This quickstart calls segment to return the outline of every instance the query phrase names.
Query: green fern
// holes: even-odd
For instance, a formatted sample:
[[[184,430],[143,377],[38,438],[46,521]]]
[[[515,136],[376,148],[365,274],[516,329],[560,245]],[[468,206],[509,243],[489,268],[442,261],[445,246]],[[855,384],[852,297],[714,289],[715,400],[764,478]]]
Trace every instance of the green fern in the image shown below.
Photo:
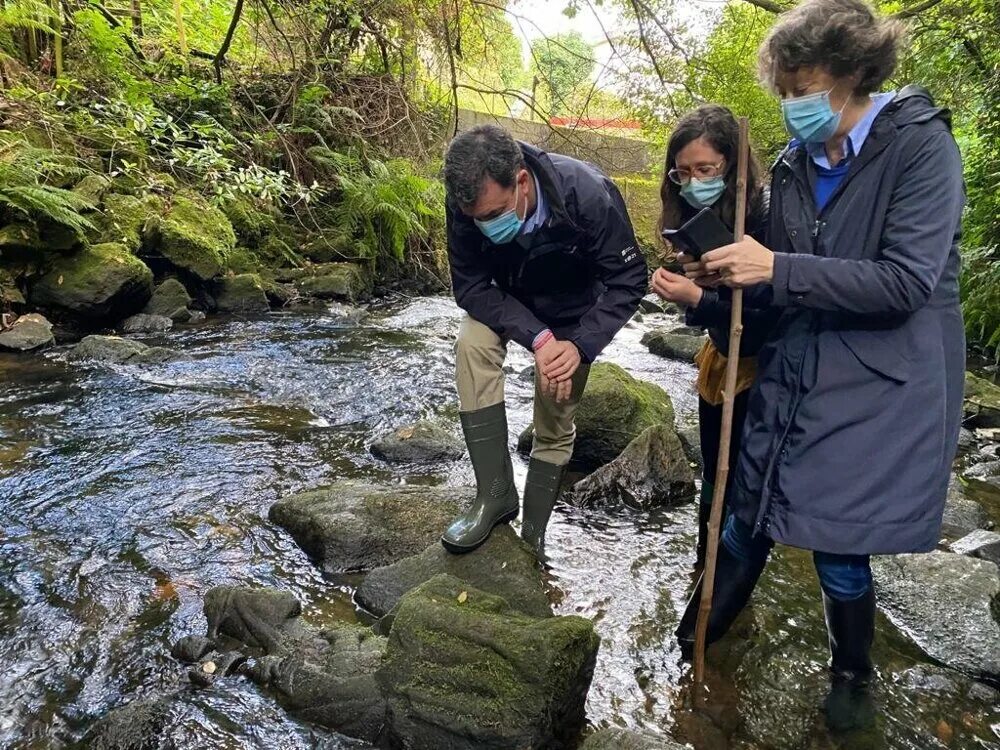
[[[69,190],[51,185],[45,181],[74,179],[87,173],[74,159],[58,155],[51,151],[31,146],[20,140],[3,133],[0,139],[0,209],[3,213],[20,215],[33,221],[43,220],[60,224],[70,228],[82,239],[86,232],[95,228],[80,212],[96,208],[89,200]]]

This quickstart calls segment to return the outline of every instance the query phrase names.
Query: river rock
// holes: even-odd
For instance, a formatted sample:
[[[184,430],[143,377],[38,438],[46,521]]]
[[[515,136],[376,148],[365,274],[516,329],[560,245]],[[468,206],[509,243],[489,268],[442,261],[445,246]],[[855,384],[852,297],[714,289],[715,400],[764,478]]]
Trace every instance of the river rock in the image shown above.
[[[672,426],[674,422],[673,405],[667,393],[657,385],[635,379],[619,366],[611,363],[599,362],[593,366],[576,414],[576,436],[572,461],[578,467],[584,470],[593,470],[614,460],[632,440],[649,427],[660,424]],[[518,442],[518,450],[526,455],[531,450],[533,431],[530,426],[521,435]]]
[[[52,325],[44,316],[37,314],[28,314],[18,317],[11,327],[0,333],[0,349],[8,349],[18,351],[28,351],[51,345],[54,341],[52,330]]]
[[[978,529],[949,544],[949,548],[952,552],[986,560],[1000,566],[1000,533],[983,529]]]
[[[657,294],[649,294],[641,299],[638,308],[639,312],[646,314],[660,314],[681,315],[682,311],[676,303],[664,301]]]
[[[146,333],[160,333],[165,332],[171,329],[173,325],[173,319],[164,316],[141,313],[132,316],[123,321],[120,326],[122,331],[127,334]]]
[[[216,587],[205,595],[205,615],[209,625],[208,636],[214,640],[222,636],[237,640],[256,657],[244,668],[251,680],[280,692],[285,707],[304,720],[325,726],[352,737],[375,743],[385,722],[385,702],[374,676],[385,652],[385,641],[363,626],[342,624],[316,629],[305,626],[299,619],[301,607],[290,593],[264,588]],[[261,648],[266,656],[258,656]]]
[[[138,699],[112,710],[97,722],[84,738],[83,746],[91,750],[143,750],[162,747],[160,739],[170,721],[172,709],[171,703],[168,699],[148,700]]]
[[[674,506],[692,500],[696,491],[694,476],[680,440],[671,426],[655,425],[648,428],[630,443],[619,456],[576,484],[571,495],[573,504],[582,507],[594,507],[624,505],[639,509]]]
[[[579,746],[579,750],[685,750],[685,746],[677,743],[667,738],[647,732],[638,732],[615,727],[601,730],[591,735]]]
[[[983,378],[978,377],[970,372],[966,372],[965,385],[965,412],[967,416],[965,422],[968,426],[980,428],[1000,427],[1000,387]]]
[[[697,337],[702,337],[706,334],[702,328],[683,325],[670,329],[667,333],[670,335]]]
[[[941,533],[944,538],[951,539],[957,539],[977,529],[988,528],[991,524],[990,519],[985,509],[976,501],[966,496],[960,480],[953,476],[950,482],[943,516]]]
[[[465,454],[465,443],[444,426],[431,421],[422,421],[415,424],[402,427],[393,432],[378,439],[370,446],[371,453],[378,458],[386,461],[398,463],[420,463],[457,460]]]
[[[697,424],[686,424],[677,429],[677,433],[689,462],[703,470],[703,462],[701,450],[701,445],[700,430]]]
[[[69,351],[66,358],[70,361],[95,361],[111,364],[159,364],[178,359],[189,359],[185,355],[163,347],[150,347],[140,342],[115,336],[93,335],[86,337]]]
[[[512,609],[534,617],[551,617],[551,608],[547,598],[540,568],[532,551],[518,536],[508,524],[497,527],[481,547],[467,554],[455,555],[446,551],[438,540],[433,542],[424,552],[370,572],[356,591],[356,599],[360,605],[377,616],[383,616],[390,612],[407,592],[440,574],[447,574],[484,592],[502,597]]]
[[[388,726],[392,740],[400,747],[466,750],[557,747],[577,734],[583,723],[585,699],[593,674],[599,640],[590,621],[576,616],[534,618],[513,609],[504,599],[486,594],[453,577],[441,574],[405,595],[399,604],[377,680],[388,702]]]
[[[167,317],[176,322],[187,322],[191,316],[189,307],[193,301],[183,284],[175,278],[167,278],[154,289],[151,299],[142,312],[150,315]]]
[[[369,296],[372,291],[372,281],[368,273],[359,265],[352,263],[332,263],[314,267],[294,280],[296,287],[303,295],[325,299],[355,302]]]
[[[341,480],[332,485],[283,498],[272,506],[269,513],[270,520],[286,529],[303,549],[327,572],[369,570],[393,563],[438,540],[442,532],[473,498],[475,490],[467,488],[404,486],[375,486]]]
[[[261,279],[257,274],[248,273],[225,277],[219,282],[215,299],[219,311],[223,312],[248,314],[269,312],[270,306]]]
[[[122,244],[129,252],[138,253],[143,245],[144,231],[147,224],[153,225],[164,210],[162,199],[154,195],[139,197],[125,194],[109,193],[103,197],[103,211],[95,216],[94,222],[97,226],[96,240],[100,242],[110,242]]]
[[[47,273],[32,287],[30,296],[32,304],[45,308],[51,308],[96,322],[119,320],[142,309],[152,294],[152,273],[148,267],[119,244],[108,243],[89,246],[70,256],[58,258]]]
[[[932,658],[958,670],[995,680],[1000,677],[1000,624],[997,619],[1000,608],[1000,570],[995,564],[963,555],[936,551],[928,554],[901,555],[873,558],[872,564],[877,586],[879,605],[896,626]]]
[[[151,259],[164,260],[173,267],[203,281],[211,280],[223,272],[226,256],[235,249],[236,239],[232,226],[224,214],[199,196],[176,194],[164,216],[153,216],[146,225],[144,251]]]
[[[647,333],[641,341],[649,350],[652,354],[666,358],[687,361],[692,361],[704,343],[706,337],[674,333],[661,330],[656,330]]]

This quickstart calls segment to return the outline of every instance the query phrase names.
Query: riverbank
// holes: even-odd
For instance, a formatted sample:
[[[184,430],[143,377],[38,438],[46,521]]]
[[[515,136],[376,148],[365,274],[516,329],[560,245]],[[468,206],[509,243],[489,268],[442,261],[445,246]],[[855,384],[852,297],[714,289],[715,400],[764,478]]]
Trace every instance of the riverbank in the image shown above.
[[[37,355],[2,355],[0,497],[6,519],[0,546],[0,656],[9,667],[0,703],[11,708],[0,728],[0,744],[42,741],[53,747],[71,747],[115,707],[151,697],[165,700],[162,739],[183,747],[357,747],[349,741],[283,708],[274,687],[260,689],[244,676],[219,677],[209,688],[192,689],[185,665],[169,656],[177,640],[207,630],[202,608],[213,586],[268,586],[295,596],[310,629],[372,622],[355,604],[365,574],[325,572],[268,515],[281,499],[346,478],[381,487],[464,487],[473,480],[465,460],[441,460],[425,465],[387,463],[369,450],[378,438],[425,419],[437,420],[457,436],[451,348],[459,313],[448,298],[431,298],[371,305],[364,320],[347,322],[333,308],[214,318],[128,339],[173,350],[186,358],[153,364],[67,362],[69,347],[58,346]],[[602,639],[585,710],[594,727],[622,725],[692,741],[698,747],[829,747],[813,697],[825,679],[826,650],[818,590],[807,554],[781,549],[769,566],[750,616],[714,658],[713,691],[719,702],[708,718],[685,710],[686,680],[671,634],[688,589],[695,531],[694,507],[689,504],[650,511],[623,507],[558,507],[550,536],[551,569],[544,582],[554,614],[584,616]],[[883,747],[920,749],[928,747],[981,748],[995,742],[996,698],[986,684],[937,662],[955,654],[928,654],[928,615],[897,608],[880,620],[876,657]],[[693,366],[650,354],[640,341],[649,330],[680,325],[678,318],[653,313],[622,331],[605,358],[668,393],[682,430],[694,421]],[[512,448],[530,418],[531,382],[518,376],[531,364],[527,354],[514,348],[508,361]],[[961,498],[976,503],[973,524],[998,523],[995,486],[971,478]],[[986,431],[976,436],[956,468],[965,474],[997,451]],[[952,591],[934,600],[966,612],[972,606]],[[523,482],[526,463],[516,458],[517,480]]]

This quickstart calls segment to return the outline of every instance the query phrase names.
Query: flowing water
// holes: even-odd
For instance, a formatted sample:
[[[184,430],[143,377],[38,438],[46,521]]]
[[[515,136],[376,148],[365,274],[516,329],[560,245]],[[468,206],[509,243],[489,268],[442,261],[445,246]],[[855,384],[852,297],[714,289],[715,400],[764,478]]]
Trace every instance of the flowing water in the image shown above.
[[[456,417],[451,348],[460,314],[447,298],[425,298],[384,305],[357,327],[343,327],[336,316],[313,311],[274,314],[250,320],[217,319],[148,340],[185,351],[193,360],[157,366],[67,365],[63,349],[40,356],[0,357],[0,748],[71,748],[93,722],[110,708],[138,697],[175,694],[170,739],[180,748],[347,748],[356,744],[293,719],[268,695],[242,678],[227,678],[204,690],[190,687],[183,668],[169,656],[170,645],[182,635],[204,631],[202,596],[219,584],[264,584],[290,590],[305,604],[305,617],[314,623],[355,617],[351,578],[326,580],[284,532],[267,522],[267,509],[278,497],[347,476],[375,482],[471,483],[471,470],[464,461],[423,474],[382,464],[368,454],[370,440],[387,430],[429,416]],[[826,654],[817,585],[805,554],[779,551],[756,598],[792,650],[747,675],[773,686],[774,705],[745,706],[724,669],[712,676],[714,711],[708,716],[686,709],[688,674],[670,637],[688,587],[695,533],[694,508],[649,513],[558,509],[549,534],[553,598],[557,611],[593,618],[603,640],[588,707],[590,722],[676,732],[702,748],[763,747],[741,738],[738,715],[771,718],[781,748],[788,705],[822,679]],[[884,711],[877,747],[997,747],[998,708],[963,712],[956,703],[931,698],[904,676],[921,656],[883,620],[878,645],[879,699]],[[694,420],[693,367],[651,356],[639,343],[642,327],[629,324],[604,356],[669,391],[681,421]],[[520,373],[531,364],[528,354],[513,346],[507,363],[512,443],[530,418],[531,382]],[[838,747],[818,723],[800,734],[807,747]],[[526,464],[518,458],[518,480],[522,482]]]

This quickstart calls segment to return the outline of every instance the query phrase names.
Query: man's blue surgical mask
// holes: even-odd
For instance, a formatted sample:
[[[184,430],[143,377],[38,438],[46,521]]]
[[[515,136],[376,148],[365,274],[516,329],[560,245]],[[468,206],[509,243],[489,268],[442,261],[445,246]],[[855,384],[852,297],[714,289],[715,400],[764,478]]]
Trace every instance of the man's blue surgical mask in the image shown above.
[[[521,191],[515,185],[515,203],[514,207],[496,217],[483,221],[477,219],[473,222],[492,244],[504,244],[512,241],[519,233],[524,223],[524,218],[519,217],[517,213],[517,206]]]
[[[705,180],[691,179],[681,187],[680,194],[691,206],[697,209],[701,209],[714,205],[725,190],[726,184],[723,176],[719,175]]]
[[[829,97],[833,89],[813,94],[782,100],[781,105],[784,122],[789,133],[796,139],[805,143],[822,143],[830,139],[836,131],[840,123],[843,110],[847,103],[847,99],[840,111],[833,111]]]

